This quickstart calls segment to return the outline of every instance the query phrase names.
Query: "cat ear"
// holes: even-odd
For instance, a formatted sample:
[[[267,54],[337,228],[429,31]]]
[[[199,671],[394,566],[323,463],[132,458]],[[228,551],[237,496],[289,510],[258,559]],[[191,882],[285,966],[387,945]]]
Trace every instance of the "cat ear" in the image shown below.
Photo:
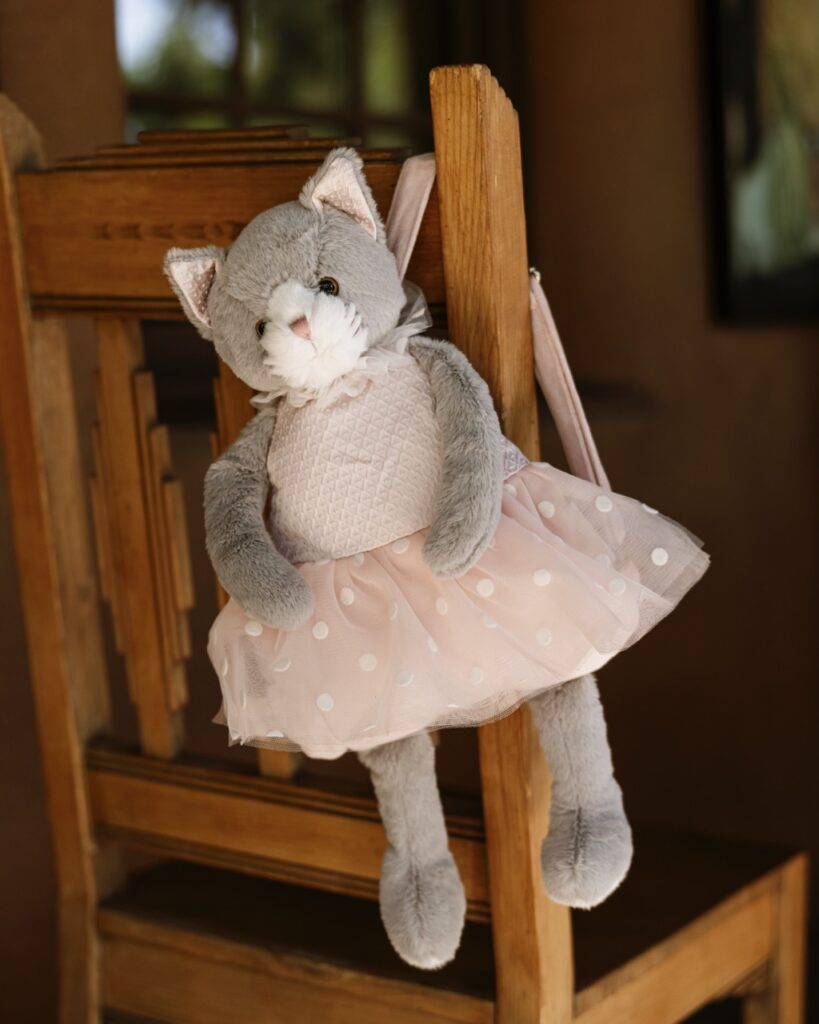
[[[172,248],[166,254],[164,261],[164,271],[188,318],[206,340],[212,340],[211,324],[208,309],[208,299],[214,279],[222,267],[224,260],[224,250],[213,246],[192,249]]]
[[[327,206],[347,215],[367,231],[371,237],[380,241],[385,241],[384,228],[370,189],[363,174],[363,162],[356,152],[349,148],[339,148],[330,152],[319,170],[307,182],[300,193],[299,200],[307,209],[321,211]]]

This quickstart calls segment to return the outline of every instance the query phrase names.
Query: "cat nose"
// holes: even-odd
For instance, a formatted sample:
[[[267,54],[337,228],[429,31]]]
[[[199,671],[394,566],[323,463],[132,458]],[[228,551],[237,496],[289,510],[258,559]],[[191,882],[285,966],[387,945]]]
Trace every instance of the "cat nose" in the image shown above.
[[[289,324],[289,328],[293,333],[306,340],[311,340],[311,335],[310,326],[306,316],[302,316]]]

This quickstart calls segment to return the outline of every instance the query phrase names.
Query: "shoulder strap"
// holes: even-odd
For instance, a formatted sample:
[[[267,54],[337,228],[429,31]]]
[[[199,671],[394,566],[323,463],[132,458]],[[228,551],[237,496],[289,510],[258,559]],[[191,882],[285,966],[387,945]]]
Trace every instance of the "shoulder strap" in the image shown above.
[[[553,319],[538,273],[532,270],[530,280],[530,301],[536,378],[554,419],[570,470],[575,475],[595,482],[607,488],[608,482]],[[401,277],[405,275],[435,179],[435,161],[433,153],[408,158],[403,164],[386,222],[387,243],[395,255]]]
[[[576,476],[595,482],[605,489],[609,489],[609,482],[604,469],[555,324],[538,272],[530,270],[530,301],[536,378],[552,415],[571,471]]]
[[[435,179],[435,154],[429,153],[410,157],[403,164],[386,221],[387,244],[395,256],[400,276],[404,278],[413,251]]]

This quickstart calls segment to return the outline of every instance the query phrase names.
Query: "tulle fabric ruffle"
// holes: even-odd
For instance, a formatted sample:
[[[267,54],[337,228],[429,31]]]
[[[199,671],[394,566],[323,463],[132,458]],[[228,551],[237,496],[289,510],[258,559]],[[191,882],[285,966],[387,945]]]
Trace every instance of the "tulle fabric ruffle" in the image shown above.
[[[596,669],[641,637],[672,609],[708,567],[700,542],[682,527],[636,500],[609,492],[545,464],[533,463],[518,471],[505,483],[501,519],[491,546],[467,574],[451,581],[434,578],[421,557],[425,530],[359,555],[299,565],[315,596],[315,615],[296,631],[277,631],[249,618],[233,599],[223,609],[211,629],[209,653],[220,679],[223,696],[222,716],[232,742],[302,751],[314,758],[335,758],[349,750],[368,749],[427,729],[481,724],[505,714],[536,693]]]

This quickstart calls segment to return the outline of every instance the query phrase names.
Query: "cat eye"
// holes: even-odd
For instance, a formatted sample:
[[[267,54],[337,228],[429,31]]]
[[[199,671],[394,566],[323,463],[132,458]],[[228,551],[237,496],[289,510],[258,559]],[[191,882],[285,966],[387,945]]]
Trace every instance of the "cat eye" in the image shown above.
[[[259,320],[255,323],[255,332],[258,338],[261,339],[264,333],[267,321],[263,319]]]
[[[318,281],[318,290],[326,294],[334,296],[338,295],[339,291],[339,286],[337,281],[331,277],[324,277]]]

